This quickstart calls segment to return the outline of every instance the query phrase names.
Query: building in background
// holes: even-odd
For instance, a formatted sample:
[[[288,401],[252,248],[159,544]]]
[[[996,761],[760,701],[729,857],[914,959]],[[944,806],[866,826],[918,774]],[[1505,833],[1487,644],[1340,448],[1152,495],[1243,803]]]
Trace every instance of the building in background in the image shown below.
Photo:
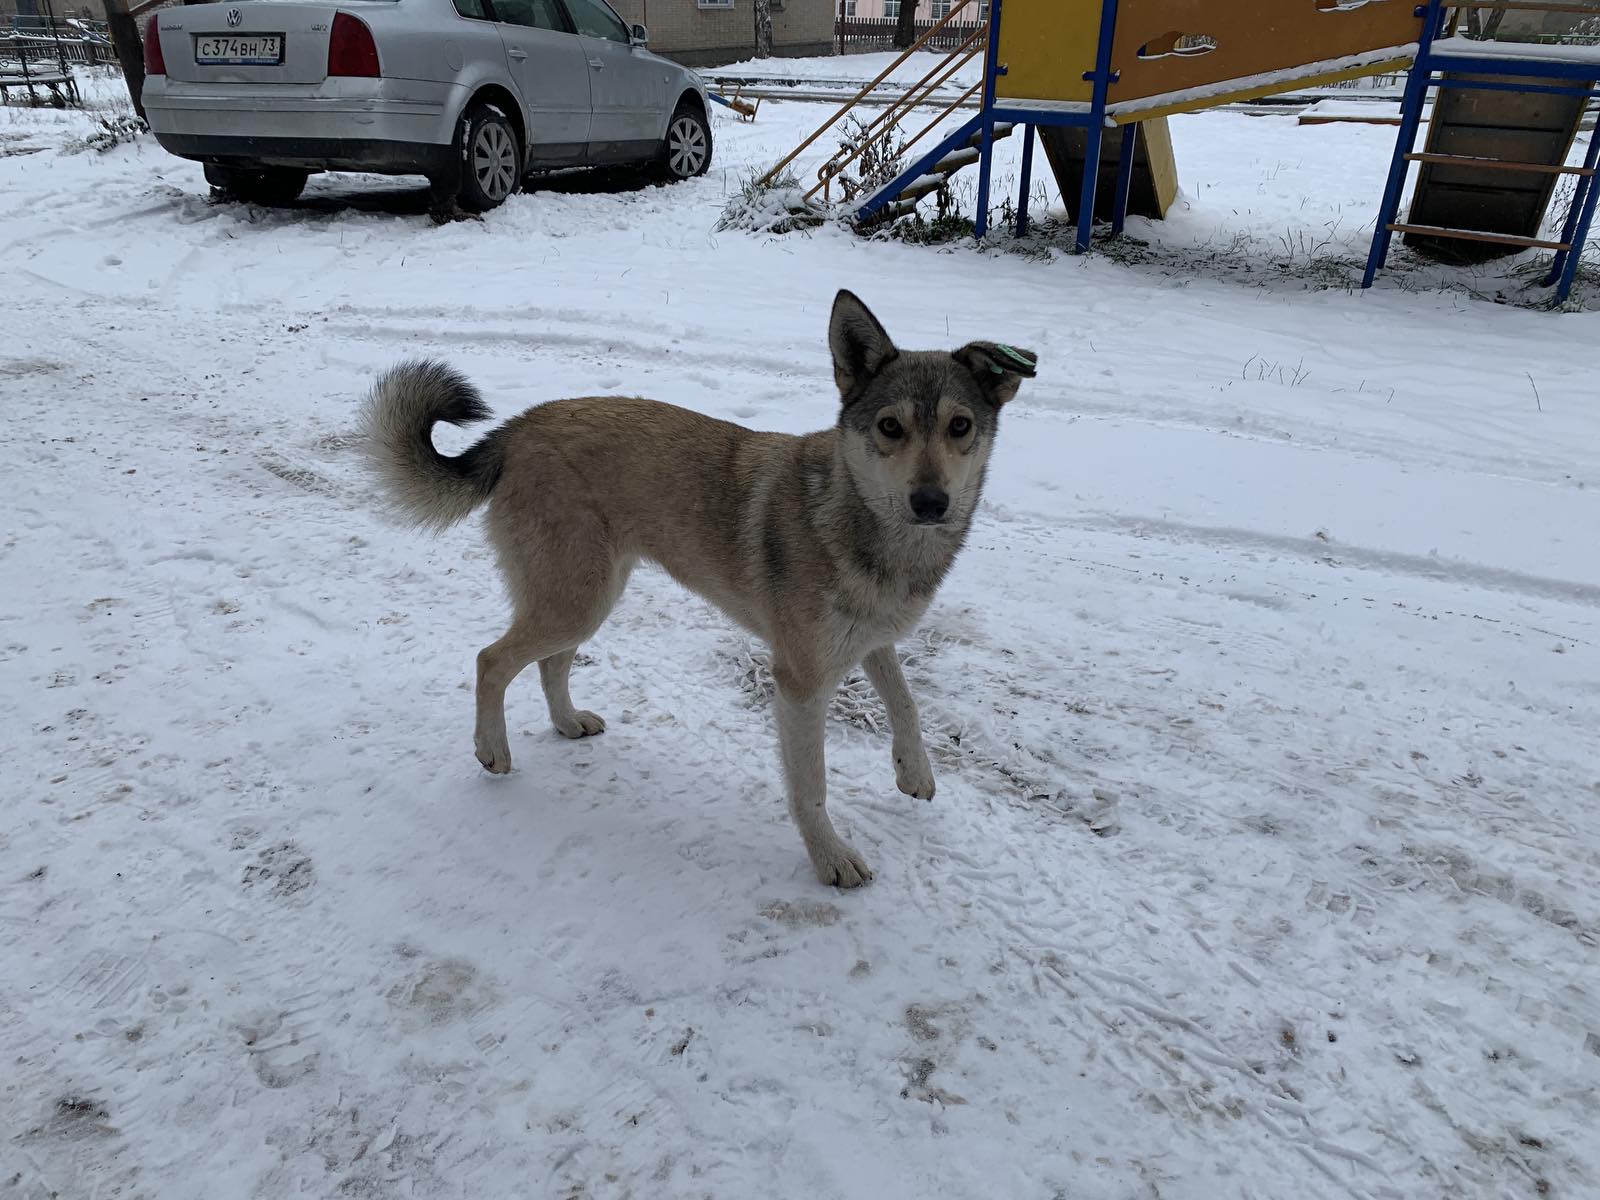
[[[755,51],[754,0],[609,0],[623,20],[647,26],[651,50],[689,65],[714,65],[751,58]],[[833,48],[837,0],[770,0],[774,55],[791,57],[830,54]]]
[[[15,25],[20,28],[36,28],[45,22],[46,5],[38,0],[0,0],[0,28],[9,29]],[[103,22],[106,16],[103,0],[54,0],[47,8],[57,21],[64,21],[70,18]]]
[[[845,17],[868,20],[885,19],[898,19],[902,0],[844,0]],[[955,0],[919,0],[917,15],[919,22],[940,20],[955,6]],[[978,4],[968,3],[956,20],[967,22],[988,19],[988,0],[981,0]]]

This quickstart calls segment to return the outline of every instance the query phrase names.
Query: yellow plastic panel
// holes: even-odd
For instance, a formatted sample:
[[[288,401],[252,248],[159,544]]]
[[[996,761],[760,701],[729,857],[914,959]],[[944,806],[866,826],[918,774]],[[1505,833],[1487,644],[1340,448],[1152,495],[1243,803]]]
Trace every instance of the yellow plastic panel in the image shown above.
[[[1168,123],[1163,116],[1141,123],[1158,216],[1163,218],[1176,199],[1179,187],[1177,170]]]
[[[1081,77],[1094,67],[1102,0],[1004,0],[1001,14],[999,60],[1009,70],[996,81],[996,95],[1006,99],[1088,102],[1092,97],[1092,86]]]
[[[1210,88],[1236,80],[1247,80],[1240,88],[1281,83],[1280,91],[1319,72],[1308,69],[1293,81],[1297,68],[1326,63],[1322,71],[1339,68],[1338,61],[1415,43],[1420,37],[1423,20],[1416,12],[1416,0],[1191,0],[1121,0],[1113,48],[1113,66],[1120,78],[1109,87],[1108,99],[1114,103]]]

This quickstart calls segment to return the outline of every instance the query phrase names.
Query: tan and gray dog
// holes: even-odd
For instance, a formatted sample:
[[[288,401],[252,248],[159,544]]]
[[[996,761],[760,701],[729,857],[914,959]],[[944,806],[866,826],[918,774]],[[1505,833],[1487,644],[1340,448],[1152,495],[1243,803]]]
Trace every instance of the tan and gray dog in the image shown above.
[[[824,728],[828,697],[858,662],[888,708],[897,786],[912,797],[932,798],[935,785],[917,717],[893,644],[917,624],[962,545],[978,502],[1001,408],[1035,370],[1031,352],[978,341],[951,352],[901,352],[857,296],[841,290],[832,309],[829,338],[842,403],[836,427],[803,436],[758,432],[667,404],[632,398],[570,398],[539,405],[509,420],[457,457],[440,455],[430,437],[436,421],[464,425],[491,415],[473,386],[443,363],[400,364],[378,381],[366,414],[367,448],[395,502],[419,525],[443,529],[488,501],[487,525],[515,610],[509,630],[477,655],[475,755],[491,773],[511,770],[503,697],[510,682],[537,661],[552,722],[561,734],[574,739],[602,732],[602,718],[574,707],[567,684],[575,652],[604,622],[640,558],[652,561],[771,645],[781,755],[791,808],[820,881],[848,888],[872,878],[864,859],[835,832],[826,811]]]

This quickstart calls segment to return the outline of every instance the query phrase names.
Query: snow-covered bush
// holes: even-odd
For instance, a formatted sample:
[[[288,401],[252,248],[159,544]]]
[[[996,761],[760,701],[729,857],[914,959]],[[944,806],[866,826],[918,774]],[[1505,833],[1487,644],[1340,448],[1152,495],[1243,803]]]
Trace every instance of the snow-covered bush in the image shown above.
[[[823,223],[824,215],[805,200],[799,178],[787,170],[769,182],[764,182],[764,175],[752,175],[742,181],[737,192],[730,199],[716,225],[717,230],[743,230],[755,232],[787,233],[797,229],[813,228]]]
[[[63,147],[65,153],[81,153],[90,149],[103,153],[120,145],[132,142],[149,130],[147,124],[132,111],[97,118],[96,129],[82,138],[73,140]]]

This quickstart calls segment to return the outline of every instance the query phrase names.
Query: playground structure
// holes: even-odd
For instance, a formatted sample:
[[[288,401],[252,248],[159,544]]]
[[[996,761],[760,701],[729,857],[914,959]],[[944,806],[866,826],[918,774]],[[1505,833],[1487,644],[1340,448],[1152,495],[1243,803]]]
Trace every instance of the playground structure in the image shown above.
[[[1567,106],[1530,126],[1509,121],[1500,153],[1434,149],[1419,158],[1446,173],[1438,185],[1418,189],[1423,203],[1468,171],[1495,173],[1470,182],[1477,204],[1453,218],[1467,224],[1424,223],[1432,239],[1477,237],[1477,226],[1505,223],[1508,208],[1531,233],[1506,233],[1497,245],[1544,247],[1562,254],[1563,299],[1594,207],[1594,138],[1584,168],[1565,167],[1583,101],[1595,91],[1583,80],[1600,74],[1600,50],[1566,46],[1521,47],[1438,37],[1453,22],[1456,9],[1432,0],[991,0],[988,21],[859,130],[819,170],[808,200],[840,183],[858,228],[905,217],[960,170],[977,165],[975,233],[988,232],[993,144],[1006,136],[1023,137],[1015,231],[1026,232],[1035,140],[1040,140],[1076,224],[1075,249],[1089,249],[1097,216],[1119,234],[1130,211],[1161,217],[1177,191],[1176,170],[1165,118],[1284,92],[1409,71],[1395,162],[1374,247],[1398,230],[1411,234],[1394,219],[1426,91],[1455,83],[1432,79],[1442,55],[1458,54],[1460,72],[1517,75],[1518,80],[1475,83],[1491,110],[1514,93],[1564,96]],[[1560,243],[1535,237],[1552,190],[1515,181],[1517,174],[1578,175],[1580,192]],[[768,182],[890,76],[914,52],[977,2],[957,0],[943,19],[766,175]],[[910,113],[949,94],[938,90],[979,54],[985,55],[983,77],[909,137],[899,129]],[[850,187],[850,174],[900,136],[906,151],[928,142],[894,178],[868,188]],[[1487,0],[1481,7],[1531,11],[1594,11],[1575,4]],[[945,129],[946,118],[975,99],[977,113]],[[1451,124],[1447,118],[1434,123],[1433,139]],[[1563,66],[1562,53],[1580,62]]]
[[[755,120],[759,110],[761,98],[748,99],[743,96],[740,88],[736,86],[727,95],[714,91],[706,93],[712,101],[733,111],[741,121],[749,123]]]
[[[1429,0],[1424,13],[1424,29],[1402,102],[1400,127],[1363,282],[1369,288],[1386,259],[1393,234],[1399,231],[1419,250],[1437,255],[1453,244],[1477,249],[1477,258],[1534,248],[1554,251],[1544,286],[1555,286],[1557,304],[1569,296],[1600,195],[1600,128],[1593,132],[1581,166],[1565,163],[1587,102],[1599,96],[1600,47],[1475,41],[1451,35],[1443,0]],[[1559,237],[1552,242],[1539,236],[1556,178],[1572,176],[1577,181]],[[1397,217],[1410,163],[1419,162],[1419,177],[1406,222]],[[1426,150],[1413,151],[1429,92],[1437,91]],[[1528,11],[1594,11],[1570,4],[1503,4],[1494,7]]]

